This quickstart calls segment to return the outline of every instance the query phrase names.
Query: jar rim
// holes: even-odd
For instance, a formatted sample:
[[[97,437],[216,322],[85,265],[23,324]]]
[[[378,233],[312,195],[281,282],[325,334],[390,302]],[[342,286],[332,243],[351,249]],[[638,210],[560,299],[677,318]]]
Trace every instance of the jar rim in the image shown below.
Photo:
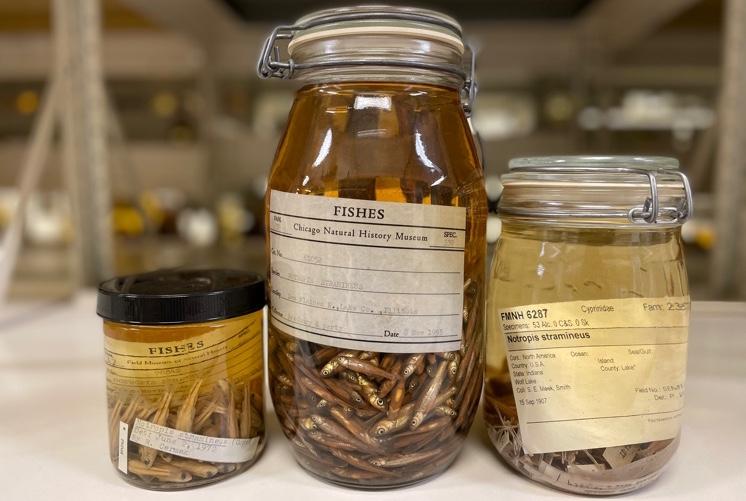
[[[379,12],[390,18],[398,14],[406,14],[426,17],[438,22],[452,29],[460,37],[462,28],[456,19],[441,12],[430,9],[416,7],[398,6],[382,4],[370,4],[366,5],[350,6],[344,7],[323,9],[312,12],[301,17],[296,20],[295,24],[304,26],[320,24],[330,18],[337,18],[338,16],[347,14],[352,16]]]
[[[445,43],[455,48],[462,56],[465,50],[461,26],[454,18],[434,10],[413,7],[371,4],[338,8],[324,9],[310,13],[297,19],[294,24],[294,32],[288,43],[288,52],[291,57],[297,47],[309,42],[337,37],[375,35],[410,37],[417,37]]]
[[[544,167],[591,167],[596,168],[613,167],[617,168],[624,167],[643,170],[657,171],[662,170],[678,170],[680,166],[678,159],[672,157],[656,156],[612,155],[583,155],[569,156],[554,156],[524,157],[514,158],[509,161],[509,170],[516,171],[532,168],[540,169]]]
[[[462,39],[445,30],[441,30],[434,26],[421,23],[394,23],[383,21],[372,21],[363,20],[350,22],[328,24],[308,29],[293,37],[288,46],[288,52],[291,57],[297,48],[306,43],[324,39],[348,36],[378,35],[407,37],[408,36],[419,37],[449,44],[462,54],[465,49]]]

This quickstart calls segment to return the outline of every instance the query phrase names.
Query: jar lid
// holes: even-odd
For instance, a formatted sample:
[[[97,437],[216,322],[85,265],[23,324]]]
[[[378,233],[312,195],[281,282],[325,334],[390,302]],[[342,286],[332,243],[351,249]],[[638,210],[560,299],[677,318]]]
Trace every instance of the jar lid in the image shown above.
[[[294,24],[301,27],[289,43],[288,50],[291,56],[296,47],[312,40],[353,35],[380,34],[396,36],[416,36],[444,42],[453,46],[463,54],[464,44],[462,40],[461,27],[457,21],[451,17],[433,10],[417,8],[374,5],[360,6],[321,10],[300,18]]]
[[[257,72],[260,78],[274,78],[290,79],[298,76],[312,82],[335,81],[418,81],[460,87],[463,97],[465,109],[468,113],[476,91],[474,79],[474,53],[464,44],[460,23],[449,16],[427,9],[382,5],[363,5],[351,7],[321,10],[300,18],[293,25],[276,27],[266,39],[257,64]],[[287,56],[280,55],[282,46]]]
[[[211,321],[244,315],[265,307],[264,279],[260,275],[243,271],[226,269],[198,270],[179,270],[169,269],[115,278],[102,282],[98,288],[97,314],[105,319],[121,323],[153,325],[195,323]]]
[[[692,215],[693,209],[691,189],[687,178],[679,169],[679,162],[675,158],[647,156],[555,156],[512,159],[509,164],[510,172],[501,177],[504,187],[498,209],[506,217],[528,218],[538,222],[560,221],[565,224],[613,226],[620,225],[680,225]]]

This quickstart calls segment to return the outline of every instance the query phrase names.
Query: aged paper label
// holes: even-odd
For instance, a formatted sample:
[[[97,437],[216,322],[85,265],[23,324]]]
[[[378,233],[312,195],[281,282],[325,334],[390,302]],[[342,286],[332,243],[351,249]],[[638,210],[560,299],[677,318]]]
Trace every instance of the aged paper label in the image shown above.
[[[128,474],[128,433],[129,427],[126,422],[120,421],[119,425],[118,446],[118,457],[117,468],[125,474]]]
[[[194,434],[177,430],[145,421],[136,418],[130,440],[135,443],[182,457],[212,462],[238,463],[248,461],[254,457],[260,438],[256,437],[244,439],[240,438],[221,438]]]
[[[507,349],[507,356],[517,408],[524,450],[530,454],[626,445],[673,438],[678,433],[683,402],[690,301],[688,297],[635,298],[564,302],[529,305],[499,310],[498,314]],[[617,461],[625,461],[621,454]]]
[[[399,353],[440,352],[460,349],[462,333],[463,282],[466,213],[464,208],[290,194],[273,190],[270,195],[271,321],[275,327],[300,339],[340,348]]]
[[[130,393],[135,390],[155,401],[166,391],[173,391],[177,394],[184,394],[196,379],[202,379],[204,392],[210,391],[216,381],[225,378],[234,381],[261,378],[262,368],[262,310],[247,315],[207,324],[200,330],[200,325],[155,327],[137,326],[140,330],[147,331],[140,342],[117,339],[107,334],[104,342],[107,370],[107,391]],[[191,334],[186,337],[179,336],[180,329],[190,329]],[[180,340],[160,341],[166,335],[177,336]],[[159,329],[165,334],[159,335]]]

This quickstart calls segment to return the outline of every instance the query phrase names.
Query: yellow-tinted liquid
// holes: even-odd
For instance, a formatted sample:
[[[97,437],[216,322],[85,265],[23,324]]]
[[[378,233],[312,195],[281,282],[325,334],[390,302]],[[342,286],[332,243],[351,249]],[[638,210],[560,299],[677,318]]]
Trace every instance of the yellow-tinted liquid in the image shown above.
[[[176,490],[210,483],[245,470],[255,462],[264,445],[265,435],[263,393],[262,310],[243,316],[210,322],[164,326],[134,325],[105,321],[107,369],[107,395],[111,461],[128,482],[151,490]],[[121,422],[125,422],[131,435],[136,419],[199,435],[224,438],[258,438],[257,451],[250,460],[240,463],[213,463],[153,450],[149,452],[128,437],[125,457],[129,465],[127,474],[122,472],[119,465],[122,448],[119,435]],[[177,419],[180,413],[191,416],[186,427]],[[147,457],[154,452],[154,461],[148,466]],[[157,418],[162,407],[161,422]]]
[[[498,310],[516,306],[567,301],[688,295],[688,286],[679,229],[652,230],[560,228],[505,221],[500,239],[497,244],[490,274],[487,307],[487,364],[484,407],[485,418],[491,438],[505,460],[515,468],[535,480],[566,490],[588,494],[615,494],[634,490],[654,480],[677,447],[678,440],[640,444],[642,449],[654,447],[660,457],[652,471],[621,473],[612,479],[608,471],[567,471],[567,463],[584,464],[603,463],[603,448],[584,451],[565,451],[552,454],[525,455],[521,449],[516,406],[506,356],[506,349],[497,314]],[[500,447],[508,436],[515,447]],[[556,470],[563,472],[562,480],[557,480]]]
[[[458,406],[464,411],[442,430],[440,444],[434,438],[425,449],[439,447],[439,452],[424,464],[391,469],[392,474],[380,474],[366,466],[372,460],[419,451],[411,443],[413,437],[391,437],[380,440],[378,451],[350,450],[346,460],[331,453],[330,448],[318,443],[310,444],[302,429],[318,432],[308,420],[312,414],[328,419],[334,403],[315,403],[318,407],[310,409],[306,390],[297,384],[303,373],[299,367],[318,373],[327,361],[323,345],[296,340],[270,323],[269,340],[270,386],[275,407],[286,436],[292,441],[297,460],[314,474],[331,481],[357,487],[371,488],[404,485],[438,474],[454,459],[473,420],[482,380],[483,360],[483,332],[482,311],[485,257],[486,194],[471,135],[461,109],[457,90],[434,86],[392,83],[346,83],[309,86],[299,92],[292,110],[287,130],[278,150],[267,189],[313,196],[462,207],[466,209],[466,233],[464,272],[465,287],[464,304],[469,314],[477,315],[469,332],[464,321],[463,350],[472,345],[474,351],[469,378],[457,383]],[[387,416],[368,407],[350,418],[370,434],[374,424]],[[371,355],[379,365],[387,360],[383,352]],[[418,392],[408,392],[403,405],[418,397]],[[395,363],[404,362],[408,354],[395,356]],[[327,381],[319,377],[317,383],[325,385]],[[320,435],[320,441],[335,437]],[[378,390],[381,381],[375,381]]]

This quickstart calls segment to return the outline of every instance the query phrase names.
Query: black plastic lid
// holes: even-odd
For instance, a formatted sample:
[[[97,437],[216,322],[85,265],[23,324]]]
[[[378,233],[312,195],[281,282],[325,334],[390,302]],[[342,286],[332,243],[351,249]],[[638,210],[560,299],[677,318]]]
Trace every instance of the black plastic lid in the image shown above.
[[[100,284],[98,291],[97,314],[105,319],[121,323],[154,325],[196,323],[236,317],[261,309],[265,304],[264,278],[260,275],[243,271],[224,269],[200,270],[177,270],[159,270],[159,271],[110,279]]]

